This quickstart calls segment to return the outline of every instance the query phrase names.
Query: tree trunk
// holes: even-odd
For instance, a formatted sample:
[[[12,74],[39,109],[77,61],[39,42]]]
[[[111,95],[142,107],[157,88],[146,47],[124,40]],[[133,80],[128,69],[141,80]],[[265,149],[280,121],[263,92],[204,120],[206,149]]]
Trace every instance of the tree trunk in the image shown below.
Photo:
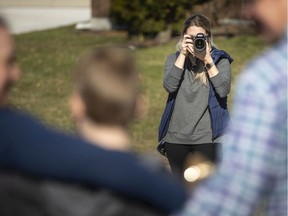
[[[92,0],[91,4],[92,12],[92,17],[99,18],[108,18],[110,14],[111,2],[111,0]]]

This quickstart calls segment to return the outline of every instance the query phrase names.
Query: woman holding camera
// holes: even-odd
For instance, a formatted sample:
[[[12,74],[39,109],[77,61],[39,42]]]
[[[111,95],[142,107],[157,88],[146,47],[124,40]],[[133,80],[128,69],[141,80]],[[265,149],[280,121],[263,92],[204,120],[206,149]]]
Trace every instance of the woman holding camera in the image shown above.
[[[212,45],[210,26],[210,21],[204,16],[200,14],[195,14],[188,18],[184,23],[180,40],[177,45],[177,52],[168,56],[165,65],[165,71],[163,85],[167,92],[171,94],[177,94],[172,115],[169,124],[167,133],[164,138],[166,154],[173,173],[183,179],[185,164],[188,154],[197,152],[201,153],[209,160],[216,162],[217,156],[217,148],[226,126],[229,116],[227,108],[227,96],[230,91],[231,81],[231,71],[230,64],[232,61],[231,57],[225,52],[217,49]]]

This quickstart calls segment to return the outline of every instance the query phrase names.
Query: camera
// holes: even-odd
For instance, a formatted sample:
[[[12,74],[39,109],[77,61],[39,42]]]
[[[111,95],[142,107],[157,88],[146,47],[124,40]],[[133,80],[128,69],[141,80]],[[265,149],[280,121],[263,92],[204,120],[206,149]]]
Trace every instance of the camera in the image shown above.
[[[202,33],[198,33],[194,39],[193,42],[194,40],[194,50],[198,50],[196,51],[200,52],[206,49],[206,36]]]

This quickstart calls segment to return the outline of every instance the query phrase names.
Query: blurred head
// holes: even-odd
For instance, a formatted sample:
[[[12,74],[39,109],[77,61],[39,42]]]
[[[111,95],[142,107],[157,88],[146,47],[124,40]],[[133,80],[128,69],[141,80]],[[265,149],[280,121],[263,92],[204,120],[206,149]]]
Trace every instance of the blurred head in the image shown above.
[[[19,69],[16,63],[14,42],[12,37],[9,32],[8,27],[5,22],[3,18],[0,17],[0,105],[5,105],[8,92],[10,86],[11,87],[13,83],[17,81],[19,77]]]
[[[267,42],[271,42],[279,40],[283,36],[287,29],[287,0],[243,0],[243,13],[246,18],[256,21],[255,22],[261,37],[263,37]]]
[[[139,93],[139,77],[135,66],[135,62],[132,55],[128,49],[117,47],[107,46],[93,49],[81,57],[75,69],[75,92],[71,101],[73,115],[76,121],[80,121],[87,118],[98,124],[114,126],[126,126],[132,119],[134,117],[136,104]]]

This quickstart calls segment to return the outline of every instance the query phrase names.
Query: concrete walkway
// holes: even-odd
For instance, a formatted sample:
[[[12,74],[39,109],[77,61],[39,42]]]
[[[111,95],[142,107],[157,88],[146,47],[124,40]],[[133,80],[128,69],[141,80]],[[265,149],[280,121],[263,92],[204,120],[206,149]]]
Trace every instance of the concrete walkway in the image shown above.
[[[90,7],[4,7],[0,9],[0,15],[4,17],[10,25],[12,33],[15,34],[24,33],[33,31],[42,30],[59,27],[72,24],[75,24],[81,21],[89,20],[91,16]]]
[[[91,0],[1,0],[0,3],[0,7],[89,7],[91,3]]]

